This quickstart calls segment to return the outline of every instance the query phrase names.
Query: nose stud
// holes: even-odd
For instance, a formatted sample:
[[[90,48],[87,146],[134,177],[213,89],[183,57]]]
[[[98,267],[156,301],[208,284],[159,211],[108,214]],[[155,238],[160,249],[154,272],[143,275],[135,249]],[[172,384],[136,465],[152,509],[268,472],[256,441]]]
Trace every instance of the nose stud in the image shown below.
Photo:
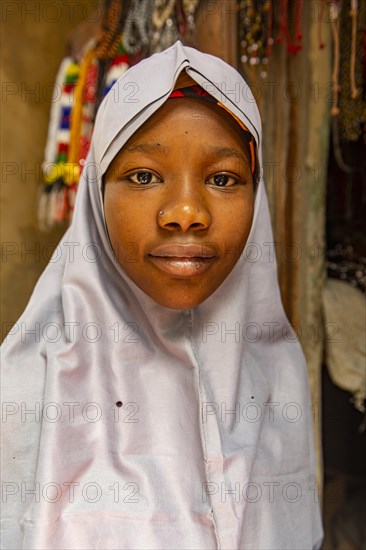
[[[163,216],[165,212],[163,211],[165,210],[160,210],[159,213],[159,217]]]

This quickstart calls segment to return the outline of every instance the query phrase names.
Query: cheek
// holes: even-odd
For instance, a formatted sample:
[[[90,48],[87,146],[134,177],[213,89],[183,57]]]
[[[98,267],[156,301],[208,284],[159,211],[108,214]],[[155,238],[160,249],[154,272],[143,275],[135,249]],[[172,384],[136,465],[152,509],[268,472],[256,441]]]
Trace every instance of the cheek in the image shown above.
[[[243,242],[243,246],[244,246],[250,231],[252,225],[254,210],[254,203],[252,199],[249,203],[247,202],[245,203],[240,219],[240,230],[241,239]]]
[[[116,188],[112,184],[109,189],[106,187],[104,203],[104,209],[107,227],[112,243],[117,242],[121,245],[126,244],[133,241],[136,242],[143,240],[155,219],[152,210],[151,205],[149,201],[141,201],[139,196],[133,196],[138,194],[137,193],[130,195],[121,192],[121,189]]]
[[[220,217],[220,225],[221,243],[224,248],[230,248],[237,251],[237,260],[241,253],[246,243],[252,224],[254,209],[254,205],[253,196],[237,198],[237,196],[231,203],[226,205],[218,214]]]
[[[107,228],[113,249],[121,264],[124,260],[126,255],[128,256],[134,248],[134,243],[139,241],[138,229],[139,229],[137,222],[138,218],[133,202],[122,200],[121,193],[112,186],[108,188],[107,184],[104,200],[104,210]]]

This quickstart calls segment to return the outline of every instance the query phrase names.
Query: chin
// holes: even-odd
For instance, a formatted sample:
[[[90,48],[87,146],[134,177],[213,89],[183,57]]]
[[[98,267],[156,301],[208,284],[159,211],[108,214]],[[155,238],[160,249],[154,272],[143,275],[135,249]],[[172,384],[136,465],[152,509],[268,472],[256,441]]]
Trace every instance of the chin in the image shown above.
[[[203,303],[209,296],[199,297],[186,296],[182,297],[173,296],[171,297],[166,297],[163,299],[156,299],[156,297],[152,297],[158,304],[164,307],[175,310],[188,310],[197,307]]]

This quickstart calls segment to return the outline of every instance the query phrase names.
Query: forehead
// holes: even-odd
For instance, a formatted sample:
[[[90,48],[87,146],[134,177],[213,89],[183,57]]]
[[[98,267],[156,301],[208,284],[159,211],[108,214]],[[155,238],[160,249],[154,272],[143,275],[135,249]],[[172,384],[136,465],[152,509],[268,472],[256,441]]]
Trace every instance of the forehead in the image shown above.
[[[193,140],[196,137],[203,141],[211,139],[219,144],[228,140],[234,143],[248,154],[248,145],[243,131],[235,120],[228,112],[217,105],[201,99],[181,97],[169,99],[134,133],[121,150],[120,154],[132,144],[146,138],[157,139],[169,142],[180,133],[189,134]]]

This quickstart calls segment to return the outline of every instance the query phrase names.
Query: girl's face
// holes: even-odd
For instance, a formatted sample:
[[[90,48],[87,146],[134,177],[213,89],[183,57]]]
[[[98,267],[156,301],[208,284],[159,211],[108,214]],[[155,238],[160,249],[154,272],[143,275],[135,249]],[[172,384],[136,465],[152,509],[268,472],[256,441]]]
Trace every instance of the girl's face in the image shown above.
[[[168,100],[128,141],[109,166],[105,179],[104,208],[109,235],[115,253],[121,266],[135,284],[160,305],[175,309],[188,309],[198,306],[218,288],[232,270],[244,248],[252,223],[254,204],[254,192],[248,151],[239,125],[224,109],[200,99],[180,98]]]

